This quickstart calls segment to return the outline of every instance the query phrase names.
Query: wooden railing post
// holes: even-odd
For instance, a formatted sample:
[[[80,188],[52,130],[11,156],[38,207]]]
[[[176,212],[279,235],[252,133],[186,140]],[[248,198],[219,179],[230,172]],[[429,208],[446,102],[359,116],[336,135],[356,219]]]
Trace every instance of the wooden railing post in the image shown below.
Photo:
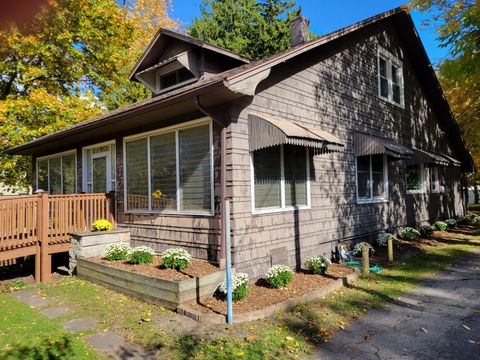
[[[369,263],[369,247],[366,245],[365,244],[362,248],[362,274],[364,275],[368,275],[370,266]]]
[[[49,281],[51,277],[51,255],[49,255],[48,243],[49,241],[48,237],[49,227],[49,209],[48,192],[42,192],[39,196],[37,215],[38,216],[37,223],[38,241],[40,241],[40,259],[41,277],[41,281],[44,282]]]
[[[116,227],[116,222],[115,213],[116,215],[115,206],[115,194],[113,193],[109,193],[107,194],[108,208],[108,215],[109,219],[108,220],[112,223],[114,230]]]

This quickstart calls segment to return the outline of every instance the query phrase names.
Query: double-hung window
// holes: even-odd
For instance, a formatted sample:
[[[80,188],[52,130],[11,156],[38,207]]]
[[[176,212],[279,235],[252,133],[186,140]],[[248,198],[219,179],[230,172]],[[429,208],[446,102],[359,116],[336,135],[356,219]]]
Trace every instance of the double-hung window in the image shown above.
[[[406,185],[408,193],[419,193],[424,192],[424,168],[422,163],[418,165],[412,165],[406,167]]]
[[[379,97],[387,101],[403,107],[404,103],[403,69],[402,62],[395,57],[383,48],[379,47],[378,52],[378,77]]]
[[[254,151],[251,156],[252,162],[252,182],[253,190],[252,194],[253,212],[266,212],[278,210],[283,210],[309,206],[310,201],[309,196],[309,162],[308,149],[304,147],[288,145],[282,145]]]
[[[388,199],[388,171],[386,155],[382,154],[378,154],[376,155],[370,155],[358,156],[356,159],[356,170],[357,192],[357,200],[359,203],[366,202],[370,202],[383,201]]]
[[[201,120],[181,127],[166,129],[147,134],[126,138],[125,143],[126,211],[140,211],[174,213],[190,213],[211,214],[213,210],[213,188],[211,124],[207,121]]]
[[[41,190],[46,191],[50,194],[70,194],[76,192],[76,155],[75,151],[71,151],[46,157],[38,158],[36,164],[37,168],[37,190]]]

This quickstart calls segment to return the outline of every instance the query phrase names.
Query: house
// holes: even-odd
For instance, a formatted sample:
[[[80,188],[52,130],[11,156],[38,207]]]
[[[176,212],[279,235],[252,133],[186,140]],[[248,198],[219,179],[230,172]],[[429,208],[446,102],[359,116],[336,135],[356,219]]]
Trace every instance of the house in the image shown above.
[[[33,156],[34,188],[56,193],[87,192],[115,192],[117,225],[130,229],[134,244],[150,246],[157,251],[179,246],[188,250],[194,257],[222,264],[225,257],[225,198],[231,199],[231,233],[233,266],[255,278],[262,276],[272,264],[283,263],[300,267],[305,257],[322,254],[332,257],[339,242],[374,238],[378,232],[457,216],[464,213],[462,193],[463,173],[472,171],[473,164],[409,14],[400,7],[307,42],[308,22],[301,15],[293,20],[291,49],[259,61],[251,62],[231,52],[174,32],[160,29],[132,71],[129,79],[140,82],[151,90],[153,97],[11,149],[8,153]]]

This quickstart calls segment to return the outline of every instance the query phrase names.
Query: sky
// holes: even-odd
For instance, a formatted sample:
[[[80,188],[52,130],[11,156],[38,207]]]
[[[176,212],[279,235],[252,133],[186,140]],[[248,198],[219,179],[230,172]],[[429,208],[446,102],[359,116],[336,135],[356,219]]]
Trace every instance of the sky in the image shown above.
[[[392,0],[297,0],[296,3],[302,7],[302,14],[310,20],[311,29],[315,34],[323,35],[339,29],[383,12],[397,7],[403,5],[406,1]],[[436,64],[446,57],[447,53],[447,49],[439,47],[439,43],[436,39],[437,35],[434,28],[425,26],[422,22],[427,18],[427,15],[416,12],[412,12],[412,17],[426,50],[432,64]],[[173,10],[172,17],[181,21],[184,26],[190,25],[192,20],[200,15],[200,6],[201,0],[172,0]]]

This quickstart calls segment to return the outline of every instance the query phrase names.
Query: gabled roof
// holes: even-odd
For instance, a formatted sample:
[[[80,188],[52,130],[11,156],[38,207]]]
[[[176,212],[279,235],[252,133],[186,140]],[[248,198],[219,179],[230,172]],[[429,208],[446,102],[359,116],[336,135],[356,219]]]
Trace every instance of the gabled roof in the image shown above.
[[[162,28],[157,31],[157,32],[132,70],[129,76],[129,80],[135,80],[135,74],[157,65],[156,61],[160,53],[168,46],[168,42],[173,39],[179,41],[204,49],[214,52],[218,55],[227,57],[236,60],[241,64],[250,62],[249,60],[235,53],[225,49],[196,39],[187,35],[170,30]]]
[[[35,147],[48,141],[74,134],[78,131],[83,132],[94,130],[98,126],[104,126],[109,122],[114,123],[118,117],[136,113],[143,110],[147,107],[159,109],[172,103],[174,99],[197,96],[222,86],[227,91],[239,95],[253,95],[255,89],[259,82],[268,76],[272,68],[309,51],[342,41],[349,35],[375,24],[385,21],[390,22],[397,30],[398,35],[412,62],[416,64],[415,69],[424,90],[445,130],[449,135],[449,139],[454,149],[456,157],[462,161],[462,170],[467,171],[473,171],[474,167],[472,158],[466,147],[457,124],[450,109],[425,50],[416,30],[412,19],[404,7],[399,7],[322,36],[316,39],[263,59],[251,62],[244,58],[231,52],[181,34],[168,30],[162,29],[158,32],[145,53],[136,65],[132,74],[143,70],[141,66],[147,67],[155,64],[146,64],[146,58],[150,51],[161,42],[161,38],[172,37],[214,51],[222,55],[239,60],[245,64],[201,80],[193,84],[157,97],[136,103],[103,115],[99,117],[11,149],[7,153],[14,154],[35,154]]]

